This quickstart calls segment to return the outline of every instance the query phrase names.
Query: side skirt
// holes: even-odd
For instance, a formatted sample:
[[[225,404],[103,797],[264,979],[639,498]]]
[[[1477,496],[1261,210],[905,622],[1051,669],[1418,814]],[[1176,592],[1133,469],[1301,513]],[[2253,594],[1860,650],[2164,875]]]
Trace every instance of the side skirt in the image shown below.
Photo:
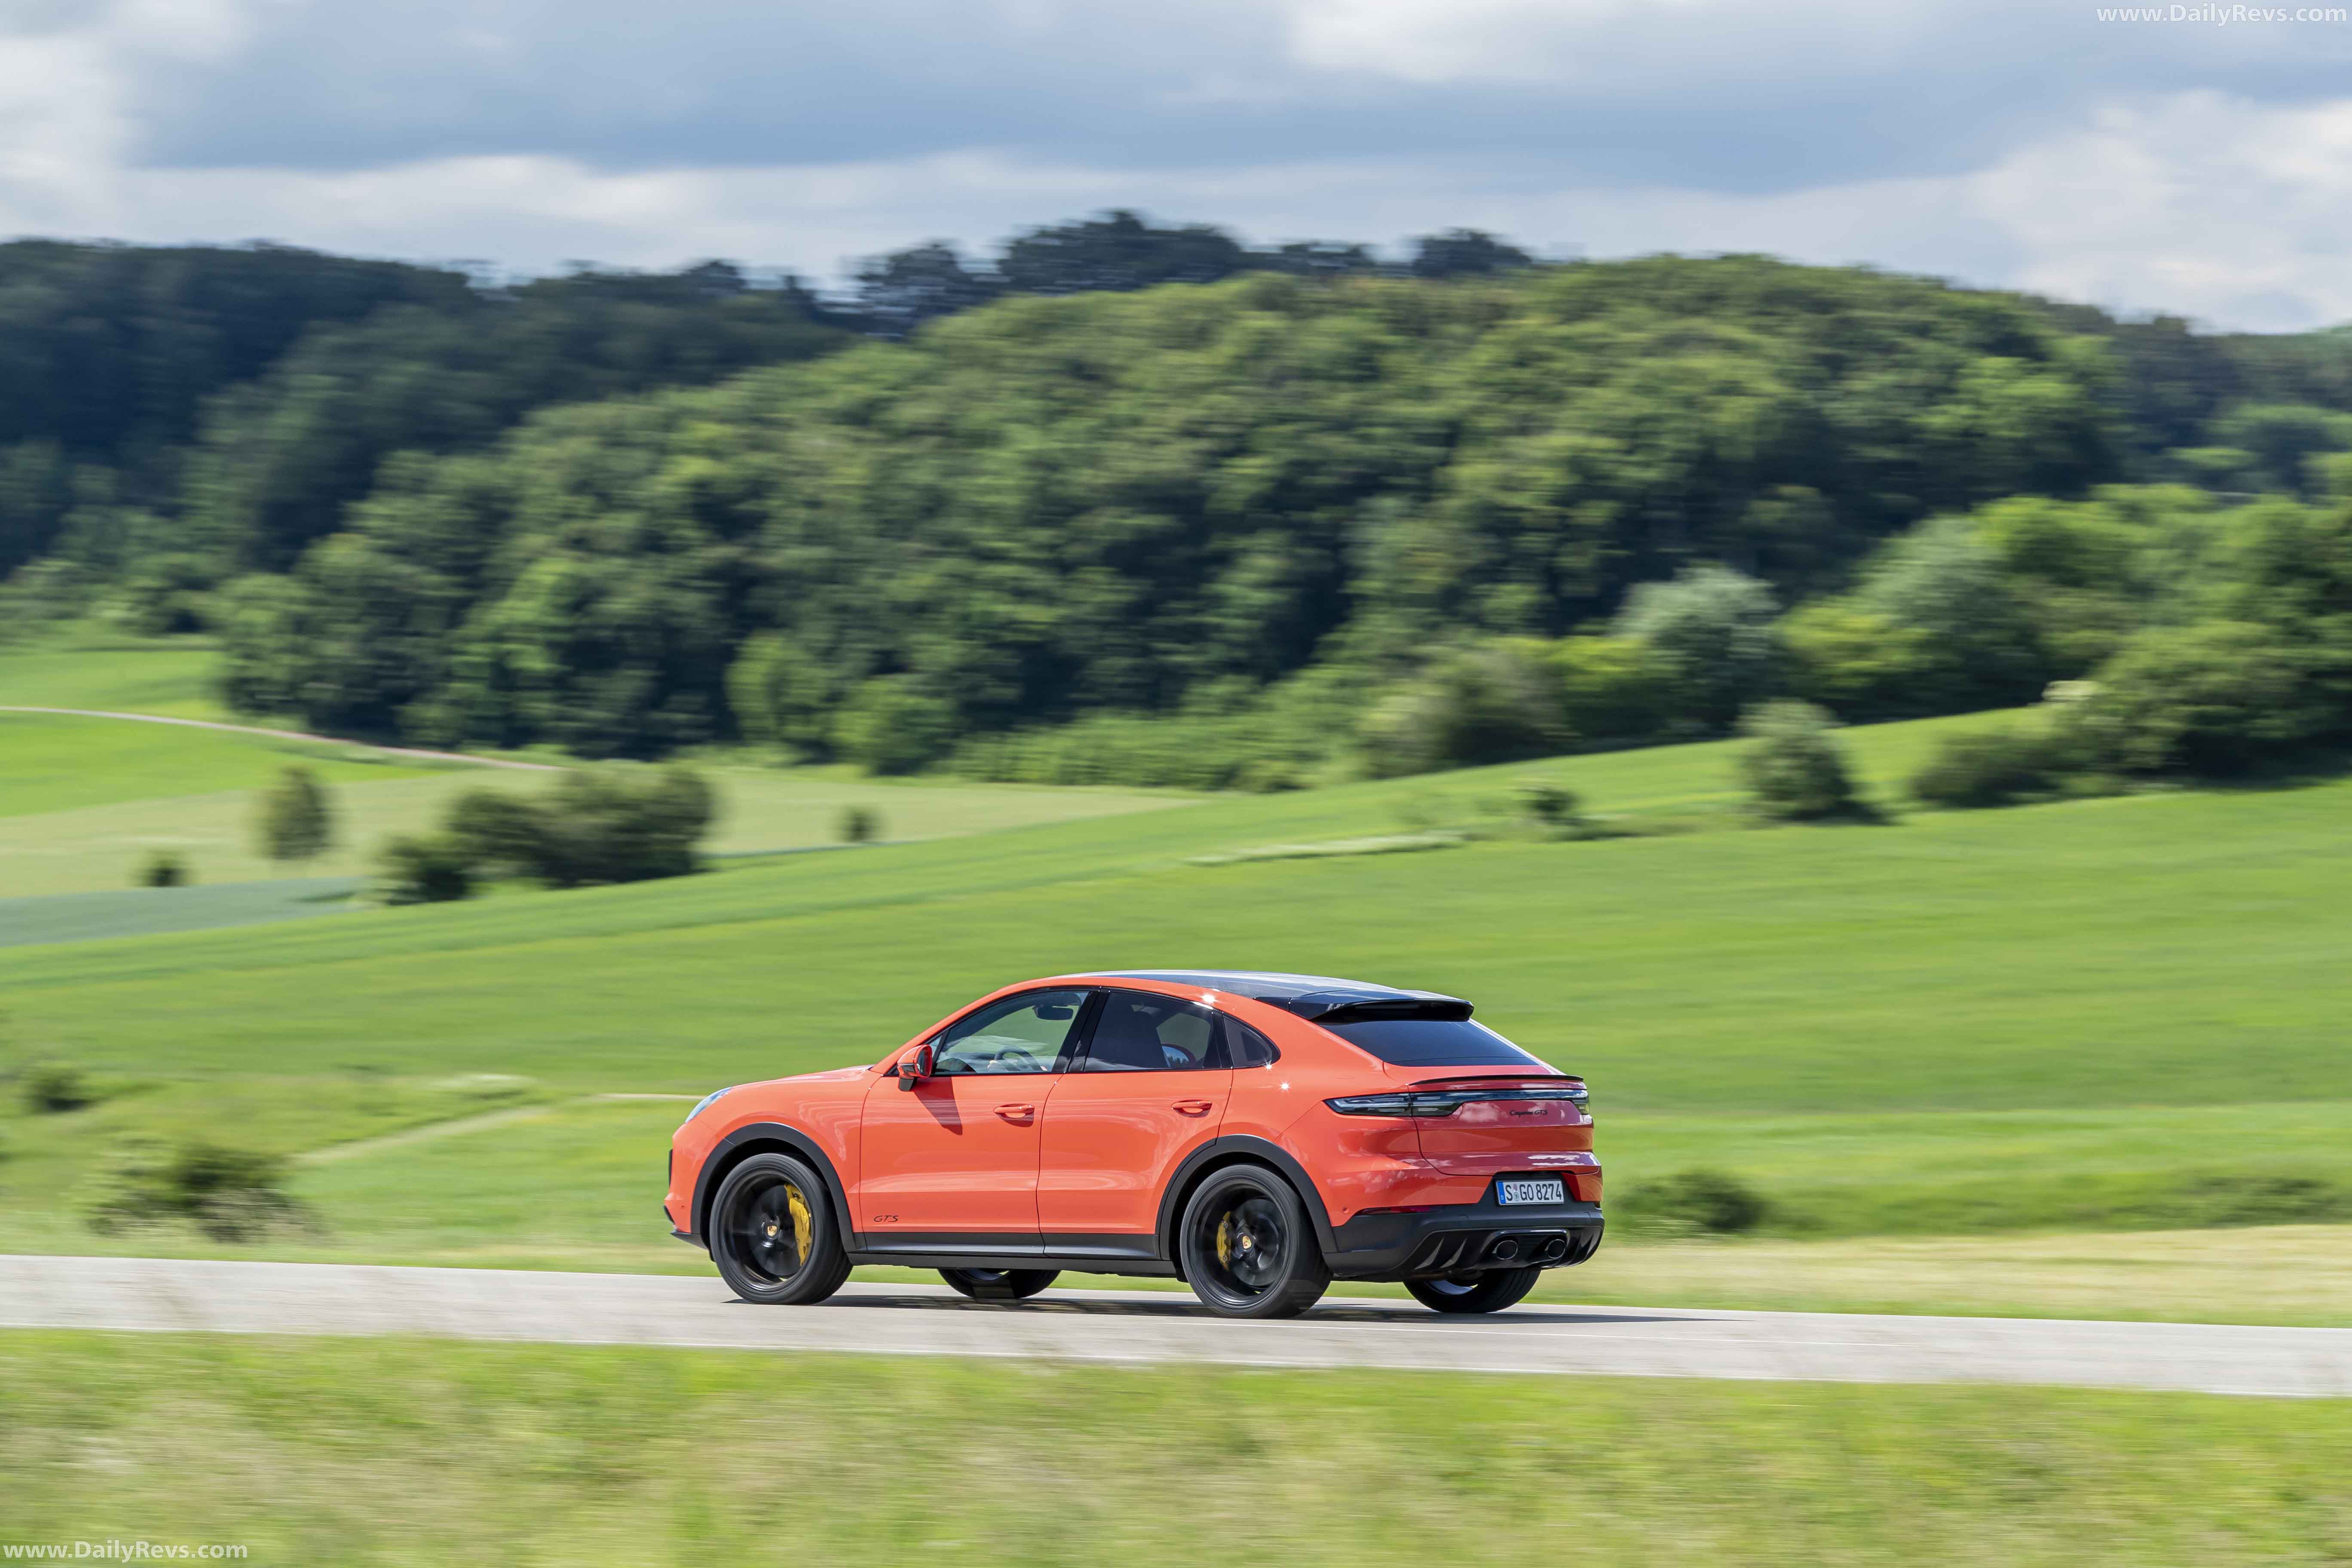
[[[883,1233],[858,1234],[848,1259],[855,1266],[892,1266],[933,1268],[1043,1268],[1144,1277],[1176,1277],[1174,1264],[1158,1256],[1153,1236],[1052,1234],[1038,1237],[981,1234]]]

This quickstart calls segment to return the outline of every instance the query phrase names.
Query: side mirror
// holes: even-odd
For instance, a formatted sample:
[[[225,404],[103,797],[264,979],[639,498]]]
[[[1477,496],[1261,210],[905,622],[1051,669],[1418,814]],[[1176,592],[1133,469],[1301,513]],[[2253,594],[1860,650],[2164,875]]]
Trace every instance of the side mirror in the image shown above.
[[[898,1088],[903,1091],[912,1091],[919,1080],[934,1076],[935,1055],[933,1047],[927,1044],[919,1047],[913,1055],[902,1060],[898,1067]]]

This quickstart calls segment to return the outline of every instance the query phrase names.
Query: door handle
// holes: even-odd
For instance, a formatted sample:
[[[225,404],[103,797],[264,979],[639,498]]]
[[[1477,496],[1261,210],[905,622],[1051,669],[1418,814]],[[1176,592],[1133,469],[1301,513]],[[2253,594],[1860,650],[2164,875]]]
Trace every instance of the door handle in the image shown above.
[[[1034,1104],[1022,1103],[1000,1104],[996,1109],[996,1113],[1008,1119],[1015,1120],[1034,1116],[1035,1110]]]
[[[1205,1113],[1213,1109],[1213,1101],[1202,1100],[1186,1100],[1174,1102],[1174,1109],[1181,1113],[1196,1115]]]

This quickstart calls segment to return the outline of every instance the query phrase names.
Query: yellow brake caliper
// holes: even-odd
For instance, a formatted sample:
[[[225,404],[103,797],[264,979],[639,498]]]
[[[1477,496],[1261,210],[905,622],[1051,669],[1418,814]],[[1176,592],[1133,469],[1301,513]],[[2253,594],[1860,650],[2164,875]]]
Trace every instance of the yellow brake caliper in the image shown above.
[[[801,1192],[796,1185],[787,1185],[787,1204],[793,1228],[797,1261],[804,1263],[808,1258],[811,1245],[812,1219],[809,1208]]]
[[[1216,1249],[1220,1264],[1230,1267],[1232,1245],[1232,1216],[1228,1215],[1222,1217],[1215,1235]]]

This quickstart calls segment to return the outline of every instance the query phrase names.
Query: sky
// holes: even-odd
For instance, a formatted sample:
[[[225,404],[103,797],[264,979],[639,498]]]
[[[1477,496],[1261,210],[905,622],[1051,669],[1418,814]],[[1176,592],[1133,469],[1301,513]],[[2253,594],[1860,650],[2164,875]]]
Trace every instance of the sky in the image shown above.
[[[1227,226],[1250,240],[1359,239],[1394,252],[1408,236],[1468,225],[1552,257],[1746,251],[1921,272],[2242,330],[2293,330],[2352,321],[2352,21],[2341,8],[2153,4],[2154,21],[2041,0],[0,0],[0,232],[158,242],[265,240],[537,273],[579,262],[662,268],[716,256],[838,284],[859,257],[940,237],[984,254],[1013,231],[1118,206]]]

